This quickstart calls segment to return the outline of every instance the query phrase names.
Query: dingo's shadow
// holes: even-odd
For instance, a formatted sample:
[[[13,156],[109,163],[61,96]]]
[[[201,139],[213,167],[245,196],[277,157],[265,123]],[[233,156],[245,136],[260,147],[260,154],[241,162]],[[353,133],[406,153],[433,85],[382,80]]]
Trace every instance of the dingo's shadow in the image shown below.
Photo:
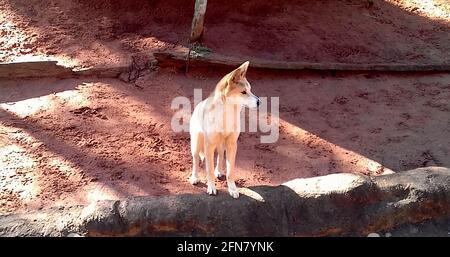
[[[200,188],[207,188],[207,186],[205,182],[200,181],[195,184],[193,186]]]
[[[226,181],[226,175],[222,174],[220,176],[216,177],[215,178],[220,181]]]

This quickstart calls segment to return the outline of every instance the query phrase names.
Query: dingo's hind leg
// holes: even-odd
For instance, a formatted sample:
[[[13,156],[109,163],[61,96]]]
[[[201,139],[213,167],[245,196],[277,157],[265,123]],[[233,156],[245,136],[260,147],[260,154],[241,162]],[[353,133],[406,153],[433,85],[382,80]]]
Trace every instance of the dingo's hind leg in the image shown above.
[[[194,185],[198,183],[199,181],[198,175],[199,169],[199,165],[200,159],[204,160],[204,151],[203,146],[204,142],[203,141],[203,137],[202,133],[195,133],[191,134],[191,144],[192,164],[192,173],[190,177],[189,178],[189,182]]]

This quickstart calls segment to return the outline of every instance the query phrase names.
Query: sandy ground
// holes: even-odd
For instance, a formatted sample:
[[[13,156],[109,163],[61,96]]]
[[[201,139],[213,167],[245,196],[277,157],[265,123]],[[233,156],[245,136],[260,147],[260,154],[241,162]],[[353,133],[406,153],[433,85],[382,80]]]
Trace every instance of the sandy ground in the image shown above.
[[[169,106],[175,96],[188,96],[192,101],[194,88],[203,88],[205,97],[226,70],[192,70],[187,77],[172,70],[159,70],[142,74],[135,83],[124,83],[119,80],[89,78],[0,81],[0,214],[33,210],[57,205],[84,204],[100,199],[116,199],[130,196],[205,193],[205,185],[191,186],[187,181],[191,167],[188,133],[174,133],[169,126],[174,112]],[[239,140],[237,163],[239,186],[244,187],[264,184],[277,185],[293,178],[318,176],[339,172],[350,172],[371,175],[435,165],[450,167],[450,75],[446,74],[314,73],[263,72],[250,70],[248,75],[257,96],[280,96],[280,138],[275,144],[260,144],[261,133],[243,133]],[[209,1],[202,44],[215,52],[227,55],[290,61],[365,63],[450,63],[450,2],[446,0],[374,0],[372,7],[363,0],[310,1],[302,0],[273,2],[228,0],[226,6],[220,1]],[[109,66],[129,64],[133,56],[149,56],[155,51],[188,46],[187,41],[194,1],[86,0],[0,0],[0,62],[36,59],[55,59],[66,65],[76,67]],[[220,194],[226,194],[225,181],[217,181]]]
[[[365,63],[370,62],[433,63],[450,63],[450,2],[446,0],[375,0],[371,7],[366,0],[341,0],[331,1],[283,0],[276,3],[256,0],[245,1],[231,0],[226,2],[211,1],[208,6],[203,44],[218,53],[234,56],[263,58],[290,61]],[[38,58],[54,58],[66,65],[81,67],[118,65],[129,62],[130,55],[183,46],[187,46],[194,1],[167,0],[163,1],[111,0],[0,0],[0,61],[26,60],[34,56]]]
[[[205,185],[192,186],[187,181],[191,167],[188,133],[174,133],[169,125],[175,111],[170,108],[171,101],[179,95],[193,99],[194,87],[203,89],[203,98],[210,93],[215,84],[226,71],[193,70],[186,76],[171,70],[158,70],[144,73],[135,83],[124,83],[119,80],[87,78],[57,80],[53,79],[15,81],[1,81],[0,94],[0,213],[29,210],[56,205],[84,203],[99,199],[115,199],[129,196],[192,193],[206,193]],[[239,140],[237,163],[239,186],[277,185],[293,178],[317,176],[340,172],[350,172],[375,175],[391,170],[396,172],[426,166],[450,166],[450,74],[350,74],[263,72],[249,70],[248,77],[257,96],[276,96],[280,98],[280,138],[275,144],[260,144],[260,133],[243,133]],[[219,194],[226,193],[224,181],[217,181]],[[205,179],[202,170],[201,179]]]

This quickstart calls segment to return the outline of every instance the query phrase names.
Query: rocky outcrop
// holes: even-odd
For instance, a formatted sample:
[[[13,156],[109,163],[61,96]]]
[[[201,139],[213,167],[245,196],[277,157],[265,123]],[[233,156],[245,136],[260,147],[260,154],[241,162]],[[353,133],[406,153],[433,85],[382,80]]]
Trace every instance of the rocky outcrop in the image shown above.
[[[425,220],[450,216],[450,168],[428,167],[398,173],[374,177],[346,173],[336,174],[319,177],[293,180],[276,187],[262,186],[241,189],[240,199],[234,199],[223,193],[215,197],[204,194],[196,195],[181,195],[158,197],[140,197],[117,201],[99,201],[85,207],[80,206],[57,208],[30,213],[0,216],[0,236],[70,236],[75,234],[89,236],[277,236],[315,236],[364,235],[406,224],[420,222]]]

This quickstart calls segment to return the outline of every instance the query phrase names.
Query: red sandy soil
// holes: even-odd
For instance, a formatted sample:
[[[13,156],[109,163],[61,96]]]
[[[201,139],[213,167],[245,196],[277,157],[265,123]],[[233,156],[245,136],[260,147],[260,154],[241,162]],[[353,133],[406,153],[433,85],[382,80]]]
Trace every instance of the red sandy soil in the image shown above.
[[[186,76],[169,69],[145,73],[134,83],[127,83],[114,79],[81,78],[60,80],[52,79],[13,81],[1,81],[0,94],[0,213],[31,210],[55,205],[84,204],[99,199],[115,199],[130,196],[194,193],[207,193],[204,184],[193,186],[186,181],[191,169],[188,133],[174,133],[170,127],[170,121],[175,111],[170,109],[171,100],[177,96],[186,96],[193,99],[193,88],[202,88],[204,97],[212,90],[215,84],[226,71],[193,70]],[[239,140],[237,162],[238,186],[277,185],[291,179],[317,176],[340,172],[348,172],[377,175],[390,170],[399,171],[427,166],[450,166],[450,74],[346,74],[261,72],[249,69],[248,77],[257,96],[280,96],[280,138],[275,144],[260,144],[260,133],[243,133]],[[216,181],[220,194],[227,194],[224,181]],[[204,183],[204,173],[202,169],[201,178]]]
[[[264,1],[254,0],[246,1],[230,0],[228,1],[209,1],[208,6],[203,44],[218,53],[245,58],[266,58],[275,60],[325,62],[365,63],[370,62],[435,63],[450,63],[450,2],[446,0],[374,0],[372,6],[368,6],[368,0],[324,0],[320,1],[298,0]],[[55,58],[68,65],[81,67],[123,64],[129,62],[131,54],[150,53],[156,50],[187,46],[194,1],[168,0],[153,1],[126,0],[0,0],[0,61],[13,61],[29,55]]]
[[[188,77],[169,70],[143,73],[135,83],[90,78],[58,80],[54,79],[10,81],[0,81],[0,213],[32,210],[56,205],[83,204],[99,199],[115,199],[129,196],[192,193],[205,193],[204,184],[193,186],[187,182],[191,167],[188,133],[173,133],[169,124],[174,111],[170,109],[171,100],[177,96],[193,97],[193,88],[204,88],[207,95],[225,71],[192,70]],[[450,167],[449,151],[450,145],[450,76],[446,74],[345,74],[262,72],[251,70],[248,75],[257,96],[280,96],[280,140],[274,144],[259,144],[260,133],[243,133],[240,139],[237,159],[239,186],[277,185],[293,178],[316,176],[339,172],[350,172],[377,175],[390,170],[397,171],[436,165]],[[357,63],[362,62],[450,63],[450,3],[445,0],[376,0],[370,8],[365,0],[307,1],[240,1],[226,1],[209,1],[203,43],[215,52],[244,58],[251,57],[290,61],[339,62]],[[128,65],[133,55],[151,56],[154,51],[187,46],[194,1],[168,0],[100,0],[0,0],[0,62],[26,60],[30,58],[53,58],[73,67]],[[225,182],[217,181],[219,193],[226,194]]]

